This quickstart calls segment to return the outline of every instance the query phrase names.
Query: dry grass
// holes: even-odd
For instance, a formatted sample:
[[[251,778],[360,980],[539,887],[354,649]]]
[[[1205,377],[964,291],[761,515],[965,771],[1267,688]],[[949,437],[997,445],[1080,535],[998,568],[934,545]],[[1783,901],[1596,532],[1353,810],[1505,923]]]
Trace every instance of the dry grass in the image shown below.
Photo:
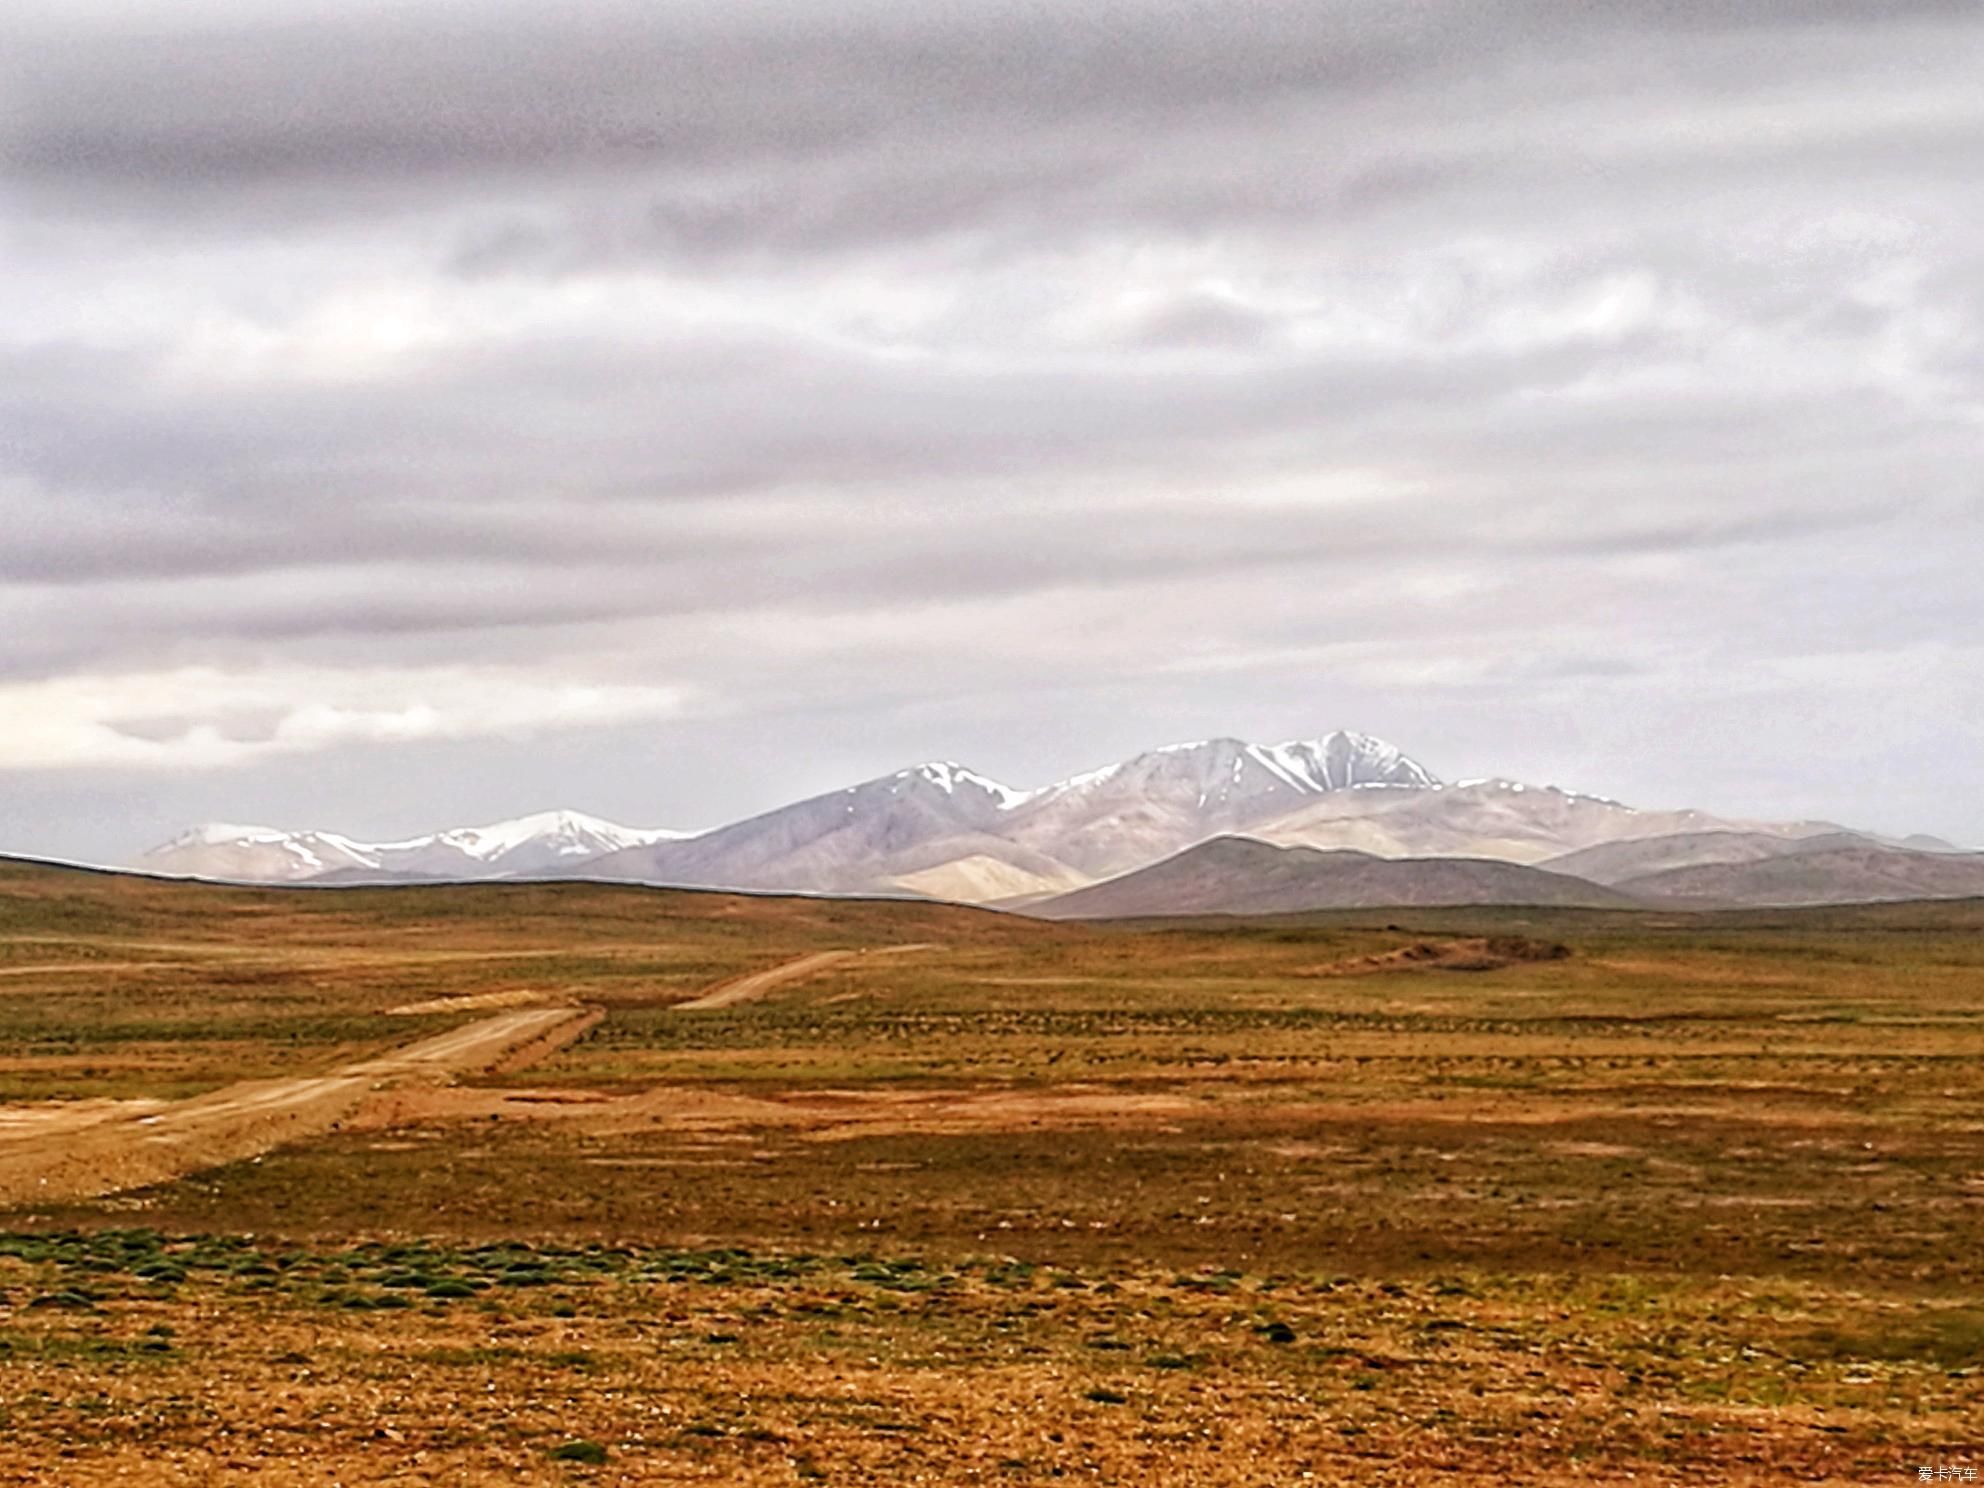
[[[1805,1284],[1594,1279],[1565,1284],[1463,1273],[1400,1281],[1121,1266],[1094,1268],[645,1248],[387,1245],[330,1248],[188,1241],[130,1232],[11,1242],[0,1285],[19,1306],[0,1334],[13,1442],[63,1442],[59,1481],[202,1482],[232,1467],[278,1482],[561,1480],[560,1450],[579,1440],[604,1449],[603,1482],[1032,1481],[1061,1475],[1101,1482],[1393,1481],[1466,1471],[1521,1481],[1873,1481],[1905,1461],[1945,1459],[1941,1432],[1975,1407],[1967,1376],[1950,1365],[1976,1344],[1980,1315],[1960,1305],[1914,1311]]]
[[[322,1070],[479,1014],[386,1015],[409,1003],[550,993],[606,1012],[590,1035],[534,1065],[453,1089],[383,1093],[339,1132],[174,1184],[89,1204],[16,1211],[13,1261],[0,1260],[0,1366],[11,1452],[0,1482],[209,1481],[235,1461],[267,1481],[944,1481],[1399,1482],[1468,1471],[1524,1482],[1864,1482],[1913,1477],[1918,1465],[1981,1465],[1979,1263],[1984,1240],[1984,907],[1970,904],[1733,916],[1466,911],[1117,927],[1052,926],[932,906],[756,899],[578,886],[257,894],[0,869],[0,1079],[9,1096],[175,1095],[252,1070]],[[698,994],[818,952],[929,944],[926,952],[822,962],[749,1004],[685,1011]],[[1564,957],[1503,954],[1515,943],[1568,947]]]

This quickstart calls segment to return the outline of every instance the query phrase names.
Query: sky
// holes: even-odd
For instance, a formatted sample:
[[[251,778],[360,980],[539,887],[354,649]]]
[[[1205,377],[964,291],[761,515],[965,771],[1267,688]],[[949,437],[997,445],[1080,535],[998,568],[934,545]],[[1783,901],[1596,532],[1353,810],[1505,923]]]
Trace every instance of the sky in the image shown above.
[[[1444,776],[1509,775],[1633,802],[1984,839],[1984,8],[1972,3],[1278,3],[792,0],[284,0],[10,0],[0,13],[0,849],[118,862],[198,820],[265,822],[390,837],[565,805],[634,824],[699,828],[934,757],[1027,787],[1164,743],[1225,734],[1271,742],[1349,726],[1386,737]]]

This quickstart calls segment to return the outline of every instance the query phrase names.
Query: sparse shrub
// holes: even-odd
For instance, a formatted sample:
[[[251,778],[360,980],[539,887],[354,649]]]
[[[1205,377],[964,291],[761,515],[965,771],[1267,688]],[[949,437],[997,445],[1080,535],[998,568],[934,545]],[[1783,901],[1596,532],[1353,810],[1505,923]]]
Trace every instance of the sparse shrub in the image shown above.
[[[553,1460],[579,1463],[596,1466],[606,1464],[609,1455],[606,1446],[593,1440],[580,1438],[568,1441],[552,1449],[549,1455]]]
[[[27,1306],[32,1309],[94,1310],[95,1301],[85,1293],[75,1290],[62,1290],[37,1296]]]

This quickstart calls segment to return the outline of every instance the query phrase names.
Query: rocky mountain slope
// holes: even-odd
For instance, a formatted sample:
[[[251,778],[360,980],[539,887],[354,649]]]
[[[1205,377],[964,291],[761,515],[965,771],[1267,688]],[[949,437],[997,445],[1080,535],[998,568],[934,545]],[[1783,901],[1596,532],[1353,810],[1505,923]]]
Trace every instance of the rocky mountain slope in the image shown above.
[[[817,796],[685,840],[639,846],[605,855],[587,865],[587,876],[750,889],[831,892],[905,891],[900,879],[967,859],[983,859],[1024,885],[1063,882],[1067,867],[1016,844],[1004,830],[1006,819],[1028,797],[953,763],[937,761]]]
[[[1742,830],[1789,839],[1833,829],[1822,823],[1769,824],[1726,821],[1698,811],[1647,811],[1601,797],[1503,780],[1477,780],[1410,793],[1357,794],[1322,800],[1270,823],[1253,834],[1281,844],[1356,848],[1384,856],[1471,856],[1535,863],[1595,845],[1714,830]]]

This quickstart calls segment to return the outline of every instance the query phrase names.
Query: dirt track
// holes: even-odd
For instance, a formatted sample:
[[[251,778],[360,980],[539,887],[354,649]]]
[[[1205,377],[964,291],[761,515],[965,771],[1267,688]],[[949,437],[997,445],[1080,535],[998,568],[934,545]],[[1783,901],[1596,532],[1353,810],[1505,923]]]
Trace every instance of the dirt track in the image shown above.
[[[569,1006],[537,1007],[505,1012],[323,1074],[242,1082],[183,1101],[96,1101],[0,1110],[0,1208],[97,1196],[156,1183],[263,1153],[283,1143],[332,1129],[395,1087],[445,1085],[464,1072],[523,1068],[577,1038],[602,1015]],[[929,949],[925,944],[817,952],[718,983],[679,1008],[716,1009],[753,1001],[781,987],[850,961]],[[410,1014],[489,1008],[538,993],[500,993],[406,1004],[389,1011]]]
[[[441,1013],[489,1010],[506,1007],[518,1007],[542,1004],[545,999],[544,993],[526,989],[434,998],[398,1005],[385,1010],[388,1016],[418,1016]]]
[[[933,948],[928,943],[917,943],[867,950],[830,950],[801,956],[764,970],[729,979],[715,985],[696,998],[674,1005],[681,1010],[698,1010],[722,1008],[756,1000],[779,987],[847,962],[875,956],[900,954]]]
[[[355,1112],[370,1094],[407,1083],[446,1083],[458,1075],[490,1068],[522,1049],[540,1055],[575,1038],[597,1021],[597,1014],[566,1006],[515,1011],[480,1021],[320,1075],[244,1082],[180,1102],[135,1101],[99,1102],[0,1112],[0,1207],[93,1196],[154,1183],[265,1152],[284,1142],[330,1129]]]

